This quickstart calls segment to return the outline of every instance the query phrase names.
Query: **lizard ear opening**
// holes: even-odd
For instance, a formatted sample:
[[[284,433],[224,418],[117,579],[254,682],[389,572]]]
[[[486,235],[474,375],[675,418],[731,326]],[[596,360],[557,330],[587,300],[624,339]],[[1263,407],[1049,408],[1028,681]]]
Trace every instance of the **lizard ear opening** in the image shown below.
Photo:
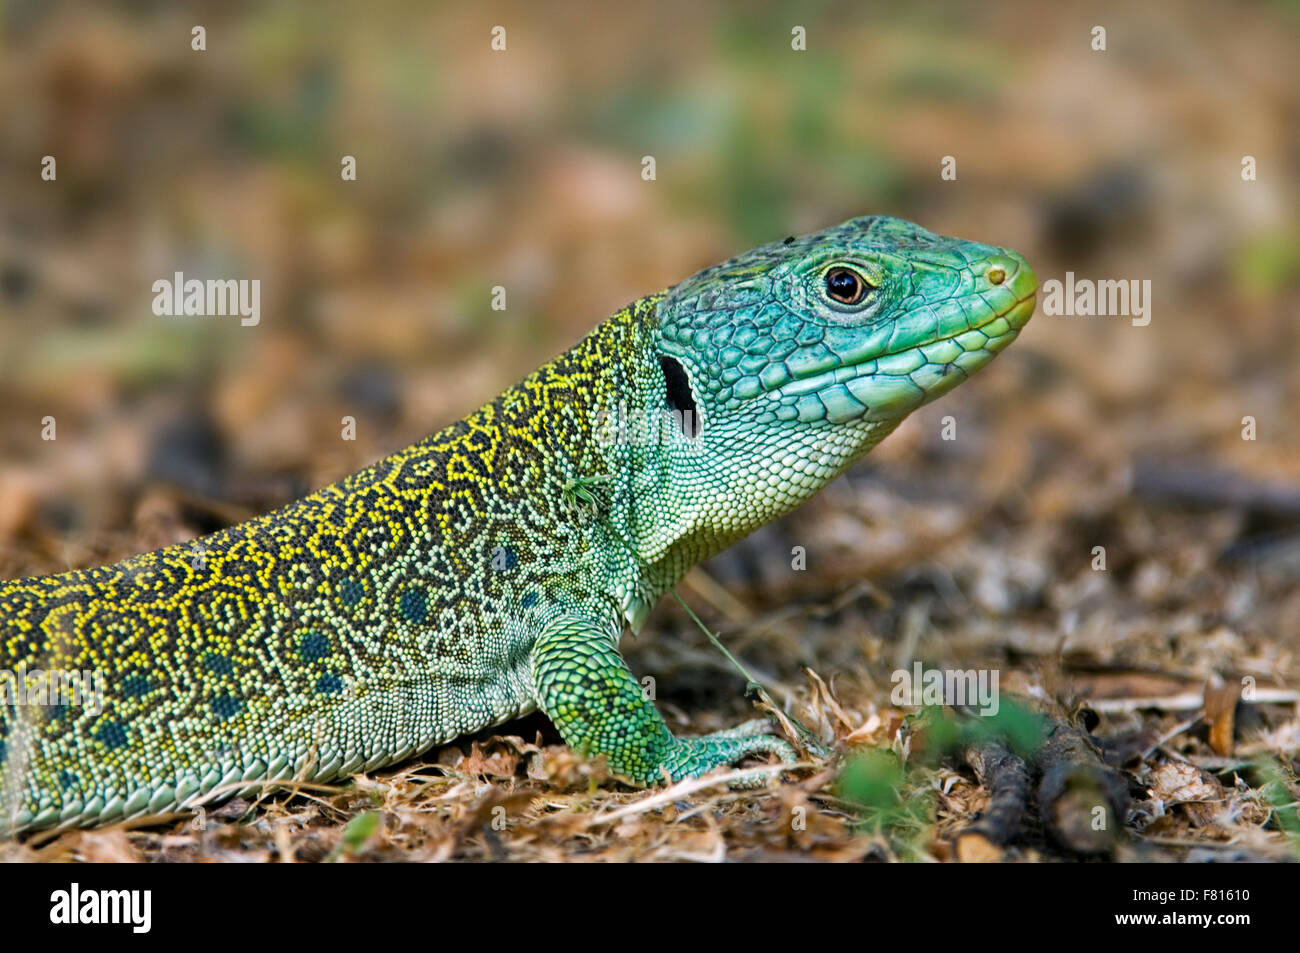
[[[665,379],[668,402],[671,410],[677,415],[682,434],[689,439],[697,437],[702,429],[702,425],[688,375],[680,363],[672,357],[660,354],[659,359]]]

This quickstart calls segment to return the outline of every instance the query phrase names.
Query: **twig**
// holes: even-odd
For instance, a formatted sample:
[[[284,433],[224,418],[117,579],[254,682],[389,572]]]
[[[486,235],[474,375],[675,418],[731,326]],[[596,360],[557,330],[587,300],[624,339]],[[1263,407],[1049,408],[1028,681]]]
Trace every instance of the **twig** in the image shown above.
[[[1040,816],[1046,833],[1059,845],[1080,854],[1109,854],[1117,844],[1126,818],[1128,801],[1127,786],[1123,779],[1105,764],[1088,736],[1077,726],[1056,720],[1053,729],[1034,756],[1034,765],[1041,775],[1038,788]]]
[[[685,779],[651,796],[607,813],[594,815],[587,822],[588,827],[611,822],[625,817],[650,811],[690,794],[721,784],[728,784],[755,776],[778,775],[782,772],[795,769],[813,767],[811,763],[800,762],[793,764],[781,764],[734,770],[729,772]]]
[[[1030,775],[1025,762],[995,741],[984,745],[970,745],[962,753],[962,760],[974,770],[981,786],[989,792],[990,804],[982,816],[958,834],[955,843],[958,859],[964,862],[1000,860],[1003,848],[1012,842],[1020,831],[1022,820],[1027,810],[1031,794]]]

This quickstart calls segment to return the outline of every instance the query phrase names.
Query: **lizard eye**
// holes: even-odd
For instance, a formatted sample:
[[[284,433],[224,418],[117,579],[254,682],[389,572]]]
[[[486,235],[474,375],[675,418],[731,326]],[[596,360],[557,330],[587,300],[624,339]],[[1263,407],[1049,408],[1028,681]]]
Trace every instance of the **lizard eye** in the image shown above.
[[[872,286],[856,271],[842,266],[838,266],[826,272],[825,281],[826,293],[833,300],[844,305],[855,305],[861,303],[867,292]]]

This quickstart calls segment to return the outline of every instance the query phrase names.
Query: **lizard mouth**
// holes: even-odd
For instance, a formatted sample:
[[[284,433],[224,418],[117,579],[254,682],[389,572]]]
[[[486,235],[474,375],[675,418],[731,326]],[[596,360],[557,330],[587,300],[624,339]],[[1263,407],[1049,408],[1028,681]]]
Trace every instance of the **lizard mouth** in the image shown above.
[[[860,419],[871,421],[896,420],[952,389],[988,363],[1017,337],[1034,312],[1038,285],[1032,270],[1022,261],[1010,290],[1010,301],[999,308],[988,308],[979,322],[970,322],[963,330],[931,337],[917,344],[903,344],[880,353],[870,359],[844,365],[790,381],[768,393],[771,398],[781,402],[777,417],[809,423],[822,420],[838,424]]]

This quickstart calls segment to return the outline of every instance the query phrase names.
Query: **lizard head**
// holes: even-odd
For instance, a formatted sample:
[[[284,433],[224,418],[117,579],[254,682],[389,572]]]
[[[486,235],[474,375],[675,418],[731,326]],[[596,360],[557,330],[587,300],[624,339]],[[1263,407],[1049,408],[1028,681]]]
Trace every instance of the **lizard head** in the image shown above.
[[[659,367],[647,402],[686,412],[685,439],[656,451],[651,482],[666,487],[681,524],[663,534],[664,549],[690,537],[710,543],[693,549],[692,557],[725,544],[803,502],[891,431],[907,414],[955,387],[1012,342],[1033,313],[1038,282],[1027,261],[1010,249],[941,236],[896,218],[867,216],[812,234],[766,245],[699,273],[672,288],[655,303],[651,345]],[[656,501],[658,525],[664,522],[664,504]]]
[[[755,436],[755,419],[784,424],[787,433],[825,431],[855,423],[896,423],[914,409],[952,389],[1013,341],[1033,313],[1038,280],[1027,262],[1013,250],[936,235],[914,224],[890,217],[865,217],[817,233],[763,246],[698,274],[671,289],[658,308],[658,345],[669,399],[695,401],[701,437],[710,430],[732,440]]]

